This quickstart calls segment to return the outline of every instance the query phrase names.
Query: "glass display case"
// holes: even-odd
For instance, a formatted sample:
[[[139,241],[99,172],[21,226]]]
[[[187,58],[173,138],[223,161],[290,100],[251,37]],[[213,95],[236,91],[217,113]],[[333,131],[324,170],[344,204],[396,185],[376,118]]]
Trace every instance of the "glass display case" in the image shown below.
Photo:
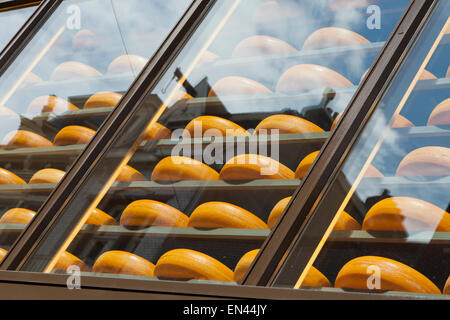
[[[15,34],[36,9],[36,1],[30,1],[30,4],[17,7],[7,7],[0,11],[0,29],[2,32],[0,35],[0,50],[4,48],[7,44],[13,37]]]
[[[0,238],[1,258],[5,255],[26,225],[35,217],[41,206],[107,117],[140,72],[190,5],[191,1],[185,0],[159,2],[145,1],[67,0],[59,3],[47,20],[34,22],[38,30],[0,77]],[[35,7],[0,12],[0,23],[2,27],[1,44],[8,40],[9,34],[18,31],[14,24],[21,24]],[[91,219],[85,223],[92,225],[112,223],[114,219],[100,210],[94,210]]]
[[[149,282],[240,284],[249,267],[300,185],[341,114],[345,109],[407,7],[410,1],[294,1],[226,0],[212,3],[200,24],[165,70],[163,75],[151,86],[124,120],[83,182],[55,219],[50,230],[43,235],[22,267],[22,271],[53,273],[65,273],[72,264],[86,276],[145,280]],[[85,225],[95,208],[111,216],[111,224]],[[355,223],[350,217],[344,217],[339,224],[339,230],[353,230]],[[316,287],[322,283],[314,272],[307,277]],[[68,252],[72,256],[65,265],[59,262]],[[377,25],[377,11],[382,21],[382,26]],[[433,77],[427,71],[423,77]]]
[[[394,78],[387,85],[387,89],[345,159],[305,226],[272,282],[271,286],[297,288],[304,287],[325,292],[369,292],[375,295],[400,295],[404,297],[434,297],[439,299],[450,294],[450,212],[449,184],[450,168],[450,131],[449,68],[450,2],[441,0],[416,39]],[[320,270],[321,285],[313,289],[307,276],[315,270]],[[338,229],[344,216],[353,224],[350,230]],[[421,76],[427,71],[435,76],[425,79]]]

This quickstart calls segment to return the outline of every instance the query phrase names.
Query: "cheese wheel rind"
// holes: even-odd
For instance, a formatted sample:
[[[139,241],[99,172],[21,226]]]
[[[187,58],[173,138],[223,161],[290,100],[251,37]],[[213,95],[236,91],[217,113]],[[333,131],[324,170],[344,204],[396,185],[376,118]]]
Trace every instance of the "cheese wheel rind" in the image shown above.
[[[320,152],[321,151],[314,151],[316,152],[311,153],[304,158],[299,164],[295,172],[295,177],[296,179],[300,179],[304,178],[306,174],[314,162]]]
[[[255,249],[244,254],[240,259],[236,265],[233,276],[234,276],[234,281],[237,282],[241,282],[250,266],[256,257],[260,250],[261,249]]]
[[[191,180],[195,181],[206,180],[219,180],[219,174],[213,169],[199,161],[187,157],[179,156],[170,156],[163,159],[154,167],[151,178],[152,181],[170,181]]]
[[[72,266],[75,266],[79,268],[81,272],[89,272],[90,268],[80,259],[74,255],[66,251],[64,251],[61,255],[54,267],[52,271],[60,271],[67,272],[68,268]]]
[[[88,98],[88,99],[85,103],[83,109],[105,108],[110,107],[114,107],[118,104],[122,97],[122,95],[118,93],[103,91],[105,92],[100,92],[96,93]]]
[[[29,224],[34,217],[36,213],[36,212],[28,209],[22,208],[13,208],[8,210],[1,216],[0,220],[0,224]]]
[[[144,140],[148,141],[151,140],[155,140],[170,139],[172,135],[172,131],[159,123],[155,122],[147,131]]]
[[[196,118],[191,121],[186,125],[185,130],[183,134],[183,138],[199,138],[204,137],[205,133],[209,133],[209,136],[216,135],[220,137],[231,136],[247,136],[251,135],[245,129],[233,122],[229,120],[220,117],[214,116],[201,116]]]
[[[252,213],[238,206],[229,203],[213,201],[211,202],[207,202],[200,205],[191,213],[189,220],[189,227],[200,228],[221,228],[264,229],[268,228],[265,222]]]
[[[339,217],[333,229],[333,231],[344,230],[359,230],[361,229],[361,225],[349,214],[347,212],[343,211]]]
[[[325,275],[316,268],[313,266],[311,266],[305,278],[302,283],[301,287],[330,287],[332,286],[331,282],[327,279]]]
[[[450,275],[447,280],[443,290],[443,294],[450,295]]]
[[[266,133],[270,134],[274,129],[278,131],[279,134],[293,134],[297,133],[320,132],[325,132],[322,128],[309,121],[295,116],[281,114],[279,115],[273,115],[268,117],[261,121],[255,129],[254,134],[259,135]]]
[[[97,273],[120,274],[132,275],[137,276],[146,276],[153,277],[155,268],[154,264],[143,258],[137,255],[125,251],[115,250],[105,252],[98,257],[93,265],[92,272]]]
[[[33,184],[58,183],[62,179],[65,174],[65,172],[61,170],[50,168],[46,168],[48,169],[43,169],[36,172],[32,176],[29,181],[29,184]]]
[[[368,278],[372,276],[374,267],[380,270],[380,286],[379,290],[388,291],[411,292],[437,294],[441,293],[434,283],[418,271],[400,262],[388,258],[373,256],[362,256],[354,259],[346,263],[339,272],[335,281],[335,288],[371,290],[368,287]]]
[[[97,208],[94,208],[91,213],[85,224],[90,225],[117,225],[117,221],[111,216],[103,211]]]
[[[417,149],[411,152],[402,159],[397,169],[396,176],[446,176],[450,175],[450,148],[435,146],[430,146]]]
[[[124,182],[143,181],[148,181],[146,177],[140,172],[132,167],[128,165],[124,165],[121,170],[119,174],[116,179],[116,182]]]
[[[0,185],[5,184],[26,184],[26,182],[21,178],[8,170],[1,168],[0,169]]]
[[[207,255],[200,252],[188,249],[175,249],[165,253],[161,256],[156,264],[154,275],[160,278],[183,279],[186,280],[189,279],[207,280],[224,281],[233,281],[233,271],[219,261]]]
[[[269,215],[267,223],[268,227],[272,229],[274,227],[287,206],[292,197],[286,197],[281,200],[275,204]]]
[[[54,144],[59,146],[72,145],[87,144],[92,138],[95,135],[96,131],[82,126],[73,125],[65,127],[59,131],[56,135],[54,139]]]
[[[34,99],[29,105],[27,111],[29,113],[48,113],[46,112],[60,113],[68,111],[72,111],[79,110],[76,106],[69,102],[61,98],[54,96],[49,95],[47,96],[40,96]]]
[[[53,143],[47,139],[33,132],[25,130],[14,130],[5,135],[3,139],[2,144],[9,148],[30,148],[45,147],[49,147],[53,146]]]
[[[126,207],[122,213],[120,220],[120,224],[123,226],[142,227],[156,226],[165,227],[187,227],[189,219],[184,213],[173,207],[159,201],[143,199],[144,200],[138,200],[131,203]]]

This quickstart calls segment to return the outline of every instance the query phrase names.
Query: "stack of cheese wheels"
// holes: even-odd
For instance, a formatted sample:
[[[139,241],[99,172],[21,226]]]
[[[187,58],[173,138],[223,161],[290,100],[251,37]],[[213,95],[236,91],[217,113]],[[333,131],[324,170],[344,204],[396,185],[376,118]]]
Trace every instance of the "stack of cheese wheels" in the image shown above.
[[[256,56],[275,55],[286,54],[298,51],[285,41],[270,36],[262,35],[255,35],[247,38],[241,41],[235,48],[232,54],[232,58],[242,58]]]
[[[225,228],[248,229],[266,229],[268,228],[265,222],[252,213],[238,206],[229,203],[212,201],[213,202],[207,202],[200,205],[194,210],[190,216],[188,226],[196,228]]]
[[[114,250],[105,252],[98,257],[93,265],[92,272],[97,273],[120,274],[139,276],[144,276],[153,277],[154,273],[155,265],[147,260],[135,254],[130,253],[125,251],[117,250]]]
[[[70,61],[59,64],[53,71],[50,77],[50,80],[55,81],[63,80],[67,80],[79,78],[102,76],[103,75],[99,71],[92,67],[83,63],[74,61]]]
[[[58,271],[67,272],[69,268],[73,266],[78,267],[81,272],[89,272],[90,268],[80,259],[74,255],[66,251],[64,251],[53,268],[53,271]]]
[[[401,231],[427,231],[450,232],[450,215],[444,210],[430,203],[419,199],[407,197],[392,197],[380,201],[371,207],[367,213],[363,222],[362,230],[378,230]]]
[[[126,207],[122,213],[120,220],[120,224],[123,226],[132,227],[147,227],[151,226],[170,227],[188,227],[189,218],[184,213],[173,207],[159,201],[143,199],[144,200],[138,200],[131,203]]]
[[[146,58],[138,55],[129,54],[125,54],[118,57],[113,60],[108,67],[107,73],[119,73],[132,72],[139,73],[145,66],[148,61]]]
[[[159,278],[174,279],[186,280],[193,279],[204,280],[227,281],[233,281],[233,271],[219,261],[203,253],[194,250],[186,249],[174,249],[163,254],[158,260],[154,271],[154,275]]]
[[[61,98],[50,95],[45,96],[40,96],[36,98],[32,101],[28,107],[27,112],[30,113],[44,113],[48,112],[59,113],[70,111],[78,110],[78,107],[67,101]]]
[[[8,210],[1,216],[0,220],[0,224],[28,224],[34,217],[36,213],[36,212],[28,209],[22,208],[13,208]]]
[[[430,146],[417,149],[411,152],[403,158],[398,167],[396,173],[397,176],[446,176],[450,175],[450,148],[435,146]]]
[[[234,157],[227,161],[220,172],[220,180],[244,180],[267,179],[295,179],[295,173],[287,167],[277,161],[265,156],[253,154],[242,154]]]
[[[267,223],[268,227],[272,229],[276,224],[288,205],[292,198],[293,197],[286,197],[279,201],[273,208],[269,215]],[[360,224],[350,215],[347,212],[343,211],[340,216],[333,229],[334,230],[360,230],[361,228]]]
[[[253,21],[257,23],[269,23],[269,22],[282,20],[295,17],[301,15],[303,12],[299,6],[292,2],[288,2],[266,1],[257,7],[253,15]]]
[[[116,179],[116,182],[124,182],[143,181],[148,181],[146,177],[140,172],[132,167],[128,165],[124,165],[126,166],[123,166],[119,174]]]
[[[119,102],[122,97],[122,95],[118,93],[112,92],[98,92],[90,97],[85,103],[83,108],[85,109],[102,108],[111,107],[115,107]]]
[[[97,37],[95,33],[88,29],[83,29],[81,30],[75,34],[72,40],[72,47],[75,49],[91,49],[100,46],[101,42],[99,38]]]
[[[5,249],[1,248],[0,249],[0,262],[3,260],[7,253],[7,251]]]
[[[251,135],[245,129],[233,122],[223,118],[215,116],[201,116],[194,119],[187,124],[183,133],[183,138],[196,138],[207,137],[242,136],[247,136]]]
[[[47,139],[33,132],[25,130],[14,130],[5,135],[3,139],[2,144],[8,148],[26,148],[45,147],[49,147],[53,146],[53,143]]]
[[[450,295],[450,275],[447,280],[443,290],[443,294]]]
[[[87,144],[92,138],[95,135],[96,131],[82,126],[73,125],[65,127],[59,131],[56,135],[54,139],[54,144],[58,146],[73,145],[83,144]]]
[[[221,79],[215,83],[209,93],[208,97],[220,97],[234,95],[247,95],[266,94],[273,92],[262,84],[258,82],[248,78],[236,76],[229,76]]]
[[[172,135],[172,134],[171,130],[164,126],[159,123],[155,122],[147,131],[144,140],[153,140],[170,139]]]
[[[29,184],[39,184],[54,183],[54,184],[58,183],[62,179],[65,174],[65,172],[61,170],[52,168],[47,168],[38,171],[33,174],[29,181]]]
[[[204,180],[219,180],[219,173],[210,167],[197,160],[191,158],[180,156],[170,156],[163,159],[154,167],[151,178],[152,181],[172,181],[191,180],[195,181]]]
[[[1,168],[0,169],[0,185],[3,184],[26,184],[26,182],[21,178],[8,170]]]
[[[427,123],[429,126],[450,125],[450,99],[446,99],[434,108],[434,109],[430,115]]]
[[[312,64],[302,64],[291,67],[283,73],[278,82],[276,88],[276,92],[295,92],[319,89],[343,87],[353,86],[353,84],[345,77],[333,70],[323,66]]]
[[[434,294],[441,294],[439,288],[425,276],[416,270],[400,262],[387,258],[375,256],[363,256],[354,259],[345,264],[339,272],[335,281],[335,287],[338,288],[368,290],[396,291],[403,292],[410,292]],[[379,277],[379,287],[373,289],[367,287],[373,274],[374,267],[378,270],[377,274]],[[374,280],[374,285],[378,284]]]
[[[327,27],[315,31],[308,37],[304,43],[302,50],[312,50],[328,48],[344,46],[362,45],[371,44],[369,40],[359,34],[352,31],[344,28],[331,27]]]
[[[270,116],[261,121],[255,129],[254,134],[257,135],[270,134],[276,132],[280,134],[293,134],[297,133],[320,132],[325,132],[320,127],[309,121],[295,116],[289,115],[280,114]]]

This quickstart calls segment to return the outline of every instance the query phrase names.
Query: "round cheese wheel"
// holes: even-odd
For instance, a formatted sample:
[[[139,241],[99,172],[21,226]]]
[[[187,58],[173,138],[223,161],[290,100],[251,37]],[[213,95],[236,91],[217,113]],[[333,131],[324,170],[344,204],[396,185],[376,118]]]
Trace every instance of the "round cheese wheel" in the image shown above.
[[[238,125],[233,122],[223,118],[214,116],[201,116],[194,119],[188,123],[183,134],[183,138],[200,138],[204,136],[244,136],[248,136],[250,135],[245,129]]]
[[[430,115],[427,123],[429,126],[450,125],[450,98],[442,102],[437,106],[435,107]]]
[[[217,260],[207,255],[200,252],[188,249],[176,249],[167,252],[161,256],[156,264],[154,275],[159,278],[181,279],[185,280],[192,279],[206,280],[225,281],[233,281],[233,271]]]
[[[80,259],[74,255],[66,251],[64,251],[61,255],[54,267],[52,271],[61,271],[65,272],[72,266],[77,266],[80,270],[82,272],[89,272],[90,268]]]
[[[378,169],[371,165],[370,164],[366,171],[364,175],[364,178],[383,178],[384,176]]]
[[[301,118],[295,116],[289,115],[280,114],[270,116],[261,121],[255,129],[254,133],[255,135],[270,134],[274,131],[271,130],[278,130],[278,134],[293,134],[297,133],[320,132],[325,132],[320,127],[311,122]]]
[[[171,130],[160,124],[156,122],[149,129],[146,134],[145,140],[147,141],[152,140],[171,139],[172,134]]]
[[[449,278],[448,278],[444,287],[443,294],[450,295],[450,275]]]
[[[416,270],[404,264],[394,260],[382,257],[372,256],[362,256],[354,259],[345,264],[339,272],[335,281],[335,288],[370,290],[368,287],[368,278],[373,277],[374,273],[375,267],[379,270],[380,282],[380,287],[378,290],[388,291],[411,292],[421,293],[440,294],[440,290],[425,276]]]
[[[8,252],[9,251],[4,250],[6,249],[0,248],[0,262],[2,261]]]
[[[396,174],[398,176],[446,176],[450,175],[450,148],[435,146],[430,146],[428,147],[424,147],[414,150],[404,157],[398,167]]]
[[[74,61],[69,61],[59,64],[53,71],[50,77],[50,80],[53,81],[66,80],[80,78],[101,76],[103,75],[99,71],[92,67],[83,63]]]
[[[243,180],[266,179],[295,179],[295,173],[287,167],[277,161],[265,156],[252,154],[244,154],[232,158],[225,164],[220,172],[220,180]]]
[[[210,91],[208,97],[218,97],[234,95],[246,95],[265,94],[272,93],[272,91],[260,83],[251,79],[243,77],[233,76],[223,78],[216,82]]]
[[[294,3],[290,3],[284,2],[280,3],[276,1],[266,1],[257,7],[253,15],[253,21],[257,23],[265,23],[292,18],[299,15],[303,13],[302,9]]]
[[[238,262],[235,268],[234,273],[234,281],[237,282],[241,282],[243,279],[249,268],[253,262],[260,250],[256,249],[248,252],[243,255]]]
[[[10,148],[24,148],[45,147],[49,147],[53,146],[53,143],[47,139],[33,132],[25,130],[15,130],[8,133],[4,138],[1,144]]]
[[[274,228],[280,217],[284,211],[288,204],[292,198],[293,197],[286,197],[281,200],[274,206],[269,215],[267,222],[267,224],[270,229]]]
[[[91,213],[85,224],[90,225],[99,225],[97,226],[104,225],[117,225],[117,221],[112,217],[103,211],[97,208],[94,208]]]
[[[22,179],[13,173],[5,169],[1,168],[0,169],[0,185],[3,184],[26,184],[26,182]]]
[[[134,72],[138,73],[144,68],[148,61],[148,59],[144,57],[136,55],[130,54],[129,55],[125,54],[118,57],[113,60],[108,67],[107,73],[115,73]]]
[[[44,113],[49,112],[60,113],[70,111],[79,110],[76,106],[69,102],[61,98],[54,96],[49,95],[47,96],[40,96],[34,99],[30,104],[27,110],[28,113]]]
[[[241,58],[257,56],[274,55],[286,54],[298,51],[285,41],[270,36],[262,35],[255,35],[247,38],[243,40],[237,45],[232,54],[232,58]]]
[[[238,206],[228,203],[211,201],[213,202],[207,202],[200,205],[194,210],[190,216],[188,226],[196,228],[221,228],[254,229],[266,229],[268,228],[265,222],[252,213]]]
[[[306,174],[314,162],[320,151],[315,151],[304,158],[299,164],[295,172],[295,177],[296,179],[300,179],[304,178]]]
[[[406,118],[399,114],[395,116],[395,119],[391,127],[394,128],[399,128],[414,127],[414,124]]]
[[[153,170],[151,178],[152,181],[170,181],[193,180],[197,181],[200,180],[219,180],[219,174],[215,170],[199,161],[189,158],[181,156],[170,156],[163,159],[157,164]]]
[[[36,213],[36,212],[33,211],[28,209],[22,208],[13,208],[8,210],[1,216],[0,220],[0,224],[29,224],[34,217]]]
[[[333,229],[334,231],[343,230],[359,230],[361,229],[361,225],[349,214],[347,212],[343,211],[340,216]]]
[[[65,172],[61,170],[49,168],[45,169],[40,170],[33,174],[33,175],[29,181],[29,184],[33,184],[58,183],[62,179],[65,174]]]
[[[116,182],[123,182],[142,181],[148,181],[146,177],[141,173],[137,170],[127,165],[125,165],[121,170],[117,178],[116,177]]]
[[[114,107],[118,104],[122,97],[122,95],[118,93],[112,92],[98,92],[90,97],[85,103],[83,108],[85,109],[102,108],[110,107]]]
[[[29,84],[33,84],[43,82],[43,80],[38,76],[32,72],[29,72],[26,76],[24,80],[23,79],[23,83]]]
[[[352,31],[344,28],[331,27],[327,27],[314,31],[305,41],[302,50],[312,50],[345,46],[362,45],[370,44],[369,40],[359,34]]]
[[[100,41],[96,34],[94,33],[90,30],[86,29],[81,30],[75,34],[72,40],[72,47],[76,49],[89,49],[97,47],[100,45]]]
[[[301,287],[330,287],[332,286],[330,282],[318,269],[313,266],[311,266],[303,282],[302,283]]]
[[[124,209],[120,219],[121,226],[139,227],[160,226],[158,227],[187,227],[189,219],[184,213],[173,207],[161,202],[153,200],[145,200],[138,200],[131,203]]]
[[[59,131],[56,135],[54,139],[54,144],[60,146],[70,145],[87,144],[92,138],[95,135],[96,131],[82,126],[72,125],[74,126],[69,126],[65,127]]]
[[[137,255],[128,252],[117,250],[114,250],[105,252],[98,257],[93,266],[92,272],[97,273],[120,274],[132,275],[137,276],[146,276],[153,277],[154,273],[155,265],[147,260]]]
[[[408,197],[392,197],[380,201],[371,207],[367,213],[363,222],[362,229],[365,230],[412,231],[427,231],[450,232],[450,215],[444,210],[430,203],[419,199]]]
[[[343,76],[335,71],[323,66],[311,64],[302,64],[291,67],[283,73],[278,82],[276,88],[277,93],[278,92],[304,91],[308,90],[330,88],[354,86],[351,82]]]

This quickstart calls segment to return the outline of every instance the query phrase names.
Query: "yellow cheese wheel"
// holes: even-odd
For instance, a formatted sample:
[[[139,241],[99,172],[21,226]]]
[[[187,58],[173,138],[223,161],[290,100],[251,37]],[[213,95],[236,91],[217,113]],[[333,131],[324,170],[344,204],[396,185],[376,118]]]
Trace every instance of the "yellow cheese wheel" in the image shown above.
[[[85,29],[81,30],[75,34],[72,40],[72,47],[76,49],[89,49],[94,48],[99,46],[101,42],[99,38],[91,30]]]
[[[6,249],[0,248],[0,262],[2,261],[8,252],[9,251],[4,250]]]
[[[1,216],[0,220],[0,224],[27,224],[31,222],[31,221],[34,217],[36,213],[36,212],[33,211],[28,209],[22,208],[13,208],[8,210]]]
[[[103,211],[97,208],[94,208],[91,213],[85,224],[90,225],[99,225],[97,226],[104,225],[117,225],[117,221],[112,217]]]
[[[361,229],[361,225],[349,214],[347,212],[343,211],[340,216],[333,229],[334,231],[343,230],[359,230]]]
[[[243,279],[249,268],[253,262],[260,250],[259,249],[255,249],[246,253],[241,257],[236,266],[234,272],[234,281],[237,282],[241,282]]]
[[[163,227],[187,227],[189,219],[184,213],[173,207],[159,201],[143,199],[145,200],[138,200],[131,203],[124,209],[120,219],[121,226],[140,227],[158,226]]]
[[[74,255],[66,251],[61,254],[61,255],[59,259],[55,265],[53,269],[53,271],[61,271],[66,272],[70,266],[77,266],[80,270],[82,272],[89,272],[90,268],[80,259]]]
[[[395,116],[395,119],[391,127],[394,128],[399,128],[414,127],[414,124],[402,115],[399,114]]]
[[[250,135],[245,129],[238,125],[233,122],[223,118],[215,116],[201,116],[194,119],[188,123],[183,134],[183,138],[200,138],[204,136],[206,131],[210,131],[206,134],[217,136],[248,136]]]
[[[427,231],[450,232],[450,215],[444,210],[430,203],[419,199],[408,197],[392,197],[380,201],[370,208],[363,222],[362,230],[378,230],[401,231]]]
[[[188,226],[196,228],[232,228],[255,229],[266,229],[268,228],[265,222],[252,213],[238,206],[229,203],[212,201],[213,202],[207,202],[200,205],[194,210],[190,216]]]
[[[116,73],[133,72],[138,73],[144,68],[148,61],[148,59],[144,57],[137,55],[130,54],[130,55],[125,54],[118,57],[113,60],[108,67],[107,73]]]
[[[435,146],[430,146],[428,147],[422,147],[411,152],[402,159],[397,169],[396,176],[446,176],[450,175],[450,148]]]
[[[272,91],[260,83],[251,79],[243,77],[233,76],[223,78],[216,82],[210,91],[208,97],[220,97],[234,95],[246,95],[265,94],[272,93]]]
[[[239,155],[228,160],[220,172],[220,180],[243,180],[266,179],[294,179],[295,173],[287,167],[277,161],[265,156],[253,154],[242,154],[244,155]]]
[[[321,151],[316,151],[312,153],[311,153],[302,160],[299,164],[295,172],[295,177],[296,179],[300,179],[304,178],[306,174],[320,152]]]
[[[145,140],[153,140],[170,139],[172,135],[172,134],[171,130],[160,124],[156,122],[149,128],[146,134]]]
[[[53,143],[47,139],[33,132],[25,130],[14,130],[5,135],[1,144],[9,148],[26,148],[45,147],[49,147],[53,146]]]
[[[92,138],[95,135],[96,131],[82,126],[72,125],[74,126],[69,126],[65,127],[59,131],[56,135],[54,139],[54,144],[59,146],[70,145],[87,144]]]
[[[281,200],[274,206],[269,215],[268,219],[267,224],[270,229],[274,228],[280,217],[284,211],[288,204],[292,198],[293,197],[286,197]]]
[[[232,58],[241,58],[257,56],[274,55],[286,54],[298,51],[296,49],[286,42],[280,39],[273,37],[265,35],[255,35],[247,38],[241,41],[235,48],[232,54]]]
[[[435,107],[430,115],[427,123],[429,126],[450,125],[450,98],[449,98],[440,103],[439,105]]]
[[[304,43],[302,50],[311,50],[345,46],[361,45],[370,44],[369,40],[359,34],[352,31],[344,28],[331,27],[327,27],[315,31],[308,37]]]
[[[450,295],[450,275],[449,278],[448,278],[444,287],[443,294]]]
[[[32,101],[28,107],[27,112],[30,113],[44,113],[49,112],[60,113],[70,111],[79,110],[76,106],[69,102],[61,98],[50,95],[45,96],[40,96],[36,98]]]
[[[440,294],[439,288],[425,276],[416,270],[400,262],[388,258],[373,256],[362,256],[354,259],[345,264],[338,273],[335,283],[336,288],[371,290],[368,286],[368,282],[372,285],[376,285],[376,281],[372,281],[368,277],[376,278],[377,274],[380,278],[380,286],[378,290],[388,291],[411,292],[421,293]],[[374,270],[379,269],[379,274]]]
[[[8,170],[1,168],[0,169],[0,185],[3,184],[26,184],[26,182],[18,176]]]
[[[255,135],[270,134],[275,132],[272,130],[278,130],[278,134],[293,134],[297,133],[320,132],[325,132],[320,127],[309,121],[295,116],[289,115],[280,114],[270,116],[261,121],[255,129],[254,133]]]
[[[50,77],[51,82],[52,81],[67,80],[71,79],[91,77],[101,76],[103,75],[99,71],[92,67],[83,63],[74,61],[69,61],[59,64],[53,71]]]
[[[61,170],[50,168],[46,168],[48,169],[43,169],[36,172],[33,175],[29,181],[29,184],[33,184],[58,183],[62,179],[65,174],[65,172]]]
[[[344,87],[353,86],[353,84],[345,77],[335,71],[323,66],[311,64],[302,64],[291,67],[283,73],[278,82],[276,88],[276,92],[282,92],[303,91],[317,89]]]
[[[171,181],[192,180],[196,181],[201,180],[219,180],[219,174],[215,170],[199,161],[189,158],[181,156],[170,156],[160,160],[153,170],[151,178],[152,181]]]
[[[313,266],[311,266],[301,286],[302,287],[331,287],[332,285],[328,279],[316,268]]]
[[[90,97],[85,103],[83,108],[85,109],[102,108],[111,107],[115,107],[119,102],[122,97],[122,95],[118,93],[112,92],[98,92]]]
[[[147,260],[137,255],[128,252],[117,250],[114,250],[105,252],[98,257],[93,265],[92,272],[97,273],[120,274],[132,275],[137,276],[146,276],[153,277],[154,273],[155,265]]]
[[[132,166],[125,165],[121,170],[117,178],[116,179],[117,182],[123,182],[142,181],[148,181],[146,177],[141,173],[137,170],[131,167]]]
[[[154,275],[159,278],[181,279],[185,280],[190,279],[224,281],[233,281],[233,271],[217,260],[207,255],[200,252],[188,249],[176,249],[165,253],[161,256],[156,264]]]

